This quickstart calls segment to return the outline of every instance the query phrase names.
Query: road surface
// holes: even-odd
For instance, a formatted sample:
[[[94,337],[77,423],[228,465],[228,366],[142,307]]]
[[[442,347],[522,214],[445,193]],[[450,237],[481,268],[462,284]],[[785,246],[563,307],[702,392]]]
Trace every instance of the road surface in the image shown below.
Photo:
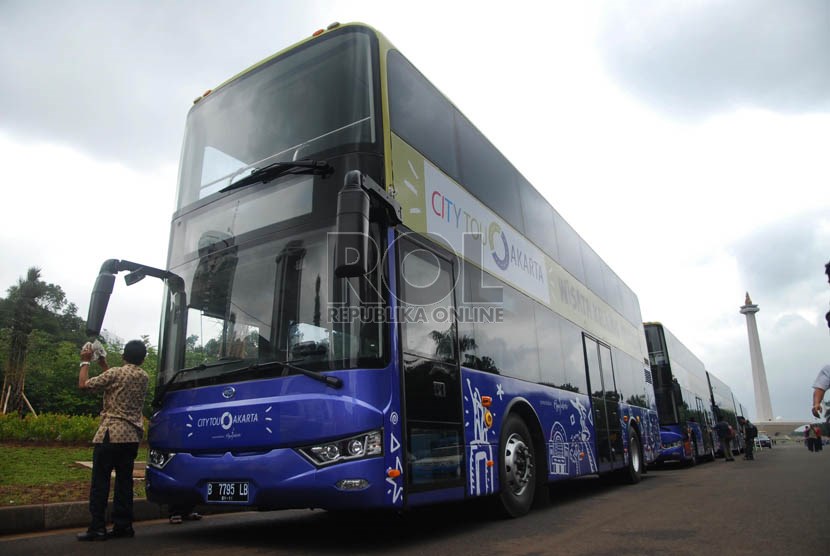
[[[800,445],[779,446],[758,452],[755,461],[711,462],[691,468],[667,468],[650,471],[639,485],[618,485],[594,478],[558,484],[551,489],[551,503],[518,520],[497,519],[483,504],[458,504],[415,510],[402,516],[352,513],[338,514],[310,510],[213,515],[198,522],[171,525],[164,521],[136,523],[136,538],[84,544],[73,539],[78,530],[64,530],[12,537],[0,537],[0,555],[75,554],[84,555],[151,554],[155,556],[179,554],[217,555],[256,554],[424,554],[429,556],[562,554],[570,556],[613,555],[821,555],[830,554],[830,450],[812,454]]]

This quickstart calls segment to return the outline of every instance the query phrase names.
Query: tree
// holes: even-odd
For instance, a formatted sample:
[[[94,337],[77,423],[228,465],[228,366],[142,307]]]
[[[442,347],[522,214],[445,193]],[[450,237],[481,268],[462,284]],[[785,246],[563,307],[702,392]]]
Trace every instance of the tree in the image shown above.
[[[13,383],[25,385],[25,396],[39,413],[44,412],[77,415],[95,415],[101,411],[101,396],[78,389],[78,355],[82,345],[87,341],[84,321],[77,313],[77,305],[68,301],[60,286],[40,281],[40,269],[34,268],[16,284],[8,288],[6,298],[0,297],[0,374],[3,384],[3,394],[0,398],[0,411]],[[105,330],[101,339],[108,354],[107,359],[110,366],[121,366],[124,340]],[[158,363],[157,349],[149,343],[148,335],[142,338],[147,348],[147,357],[142,367],[150,376],[150,384],[155,385]],[[7,411],[20,411],[27,406],[19,401],[8,401]],[[145,408],[145,415],[151,415],[149,396]],[[96,364],[91,371],[93,377],[98,371]],[[26,354],[20,359],[21,348]]]
[[[48,285],[40,280],[40,269],[36,267],[30,267],[25,279],[21,278],[16,286],[9,287],[9,298],[12,302],[12,321],[9,354],[3,382],[2,412],[15,411],[22,415],[24,411],[24,392],[26,369],[26,359],[28,348],[29,336],[33,330],[32,322],[38,307],[38,301],[49,293]]]

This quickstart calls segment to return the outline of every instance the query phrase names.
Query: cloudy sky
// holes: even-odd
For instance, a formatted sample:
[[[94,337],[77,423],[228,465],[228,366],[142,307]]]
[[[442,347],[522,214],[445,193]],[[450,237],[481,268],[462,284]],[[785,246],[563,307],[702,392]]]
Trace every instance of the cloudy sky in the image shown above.
[[[811,383],[820,366],[830,361],[830,336],[824,320],[830,293],[822,265],[830,260],[830,167],[827,154],[830,123],[830,3],[824,1],[706,0],[691,2],[478,2],[190,1],[141,2],[2,0],[0,9],[0,160],[5,183],[0,212],[0,292],[16,282],[31,265],[41,267],[45,281],[60,284],[85,316],[92,284],[103,260],[116,257],[164,267],[184,120],[193,99],[248,66],[334,21],[363,21],[379,29],[476,124],[638,294],[644,320],[660,320],[728,384],[754,417],[754,397],[744,316],[738,312],[747,290],[761,309],[757,317],[775,416],[808,419]],[[128,288],[119,279],[104,327],[126,340],[146,333],[157,342],[162,286],[150,279]]]

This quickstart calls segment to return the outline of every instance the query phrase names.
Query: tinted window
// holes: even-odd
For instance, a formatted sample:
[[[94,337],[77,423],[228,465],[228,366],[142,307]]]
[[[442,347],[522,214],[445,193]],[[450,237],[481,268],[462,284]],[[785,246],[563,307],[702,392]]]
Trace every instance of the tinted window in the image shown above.
[[[539,347],[539,356],[541,371],[541,382],[545,384],[571,391],[579,392],[579,386],[569,383],[567,376],[561,343],[560,318],[548,309],[536,303],[535,310],[537,342]]]
[[[408,142],[447,174],[453,177],[458,177],[458,167],[456,159],[455,138],[453,127],[453,108],[438,90],[433,87],[399,52],[391,51],[388,56],[390,118],[392,130]]]
[[[584,394],[588,394],[587,379],[585,369],[585,363],[583,347],[582,332],[575,324],[563,318],[556,316],[559,321],[561,348],[562,355],[565,366],[566,378],[565,376],[566,383],[575,386],[577,391]]]
[[[602,383],[602,379],[599,359],[598,346],[597,342],[585,336],[584,342],[585,348],[585,359],[590,382],[591,395],[598,398],[602,398],[604,389]]]
[[[602,270],[603,263],[597,254],[585,242],[581,242],[581,249],[583,264],[585,272],[585,284],[596,294],[604,300],[607,298],[605,291],[605,287]]]
[[[159,374],[165,382],[176,369],[225,360],[244,359],[252,362],[303,360],[303,365],[316,369],[351,368],[375,366],[384,355],[383,324],[359,319],[327,318],[326,307],[337,307],[347,311],[375,307],[380,301],[376,295],[380,288],[380,269],[365,277],[333,280],[332,266],[334,247],[327,235],[329,228],[301,232],[269,234],[250,242],[235,242],[233,237],[228,238],[223,249],[217,242],[207,242],[194,260],[170,268],[184,281],[184,295],[171,294],[164,320],[163,339],[164,359]],[[183,381],[176,381],[178,387],[190,380],[227,380],[220,377],[229,367],[209,365],[186,374]],[[233,380],[247,380],[257,375],[249,374]],[[373,229],[373,238],[378,239],[378,231]]]
[[[474,299],[495,299],[499,287],[503,288],[501,305],[503,318],[502,322],[479,318],[472,326],[466,325],[463,329],[462,338],[472,330],[473,342],[468,341],[464,347],[463,364],[468,367],[509,376],[535,382],[540,382],[539,358],[537,352],[534,310],[534,304],[528,297],[505,285],[488,274],[481,273],[483,284],[477,284],[475,280],[468,284]]]
[[[569,224],[554,210],[554,220],[558,247],[559,263],[571,274],[581,282],[585,283],[585,276],[580,247],[581,239]]]
[[[639,327],[642,321],[637,297],[629,287],[623,283],[621,284],[623,308],[623,313],[628,320],[630,322],[637,327]]]
[[[645,372],[642,364],[634,358],[619,350],[615,350],[614,354],[617,367],[616,378],[617,388],[621,395],[621,400],[629,404],[647,408],[650,406],[649,401],[649,396],[646,395],[648,390],[652,390],[653,397],[653,389],[652,385],[645,382]]]
[[[402,326],[404,351],[443,361],[455,360],[455,349],[456,341],[452,299],[453,277],[451,263],[423,248],[402,239],[400,287],[403,309],[409,309],[412,318],[405,318]]]
[[[610,348],[604,345],[600,345],[600,355],[604,388],[606,392],[606,396],[611,392],[617,392],[615,377]]]
[[[516,183],[517,173],[506,160],[467,119],[457,113],[456,123],[459,141],[459,158],[461,166],[461,182],[464,187],[520,232],[524,231],[521,215],[521,206]]]
[[[623,314],[623,308],[621,286],[621,281],[611,269],[604,263],[602,264],[603,278],[605,285],[606,300],[618,313]]]
[[[188,117],[181,164],[178,209],[218,192],[238,178],[248,175],[255,169],[274,162],[316,157],[322,153],[378,150],[375,96],[371,37],[364,32],[343,32],[324,37],[264,64],[210,94],[193,107]]]
[[[526,235],[530,239],[545,251],[554,261],[559,259],[552,208],[542,195],[519,175],[518,181],[524,219]]]

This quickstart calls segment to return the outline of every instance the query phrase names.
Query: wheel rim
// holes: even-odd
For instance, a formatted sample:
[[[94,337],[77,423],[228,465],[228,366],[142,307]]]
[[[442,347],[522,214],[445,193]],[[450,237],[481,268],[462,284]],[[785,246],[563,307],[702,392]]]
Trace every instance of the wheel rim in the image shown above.
[[[505,476],[511,492],[517,496],[521,496],[528,487],[532,477],[533,469],[533,456],[528,446],[518,434],[512,434],[508,439],[505,445],[504,460]]]
[[[635,438],[633,438],[631,444],[630,454],[632,469],[636,472],[640,472],[640,462],[641,464],[640,455],[639,444]]]

